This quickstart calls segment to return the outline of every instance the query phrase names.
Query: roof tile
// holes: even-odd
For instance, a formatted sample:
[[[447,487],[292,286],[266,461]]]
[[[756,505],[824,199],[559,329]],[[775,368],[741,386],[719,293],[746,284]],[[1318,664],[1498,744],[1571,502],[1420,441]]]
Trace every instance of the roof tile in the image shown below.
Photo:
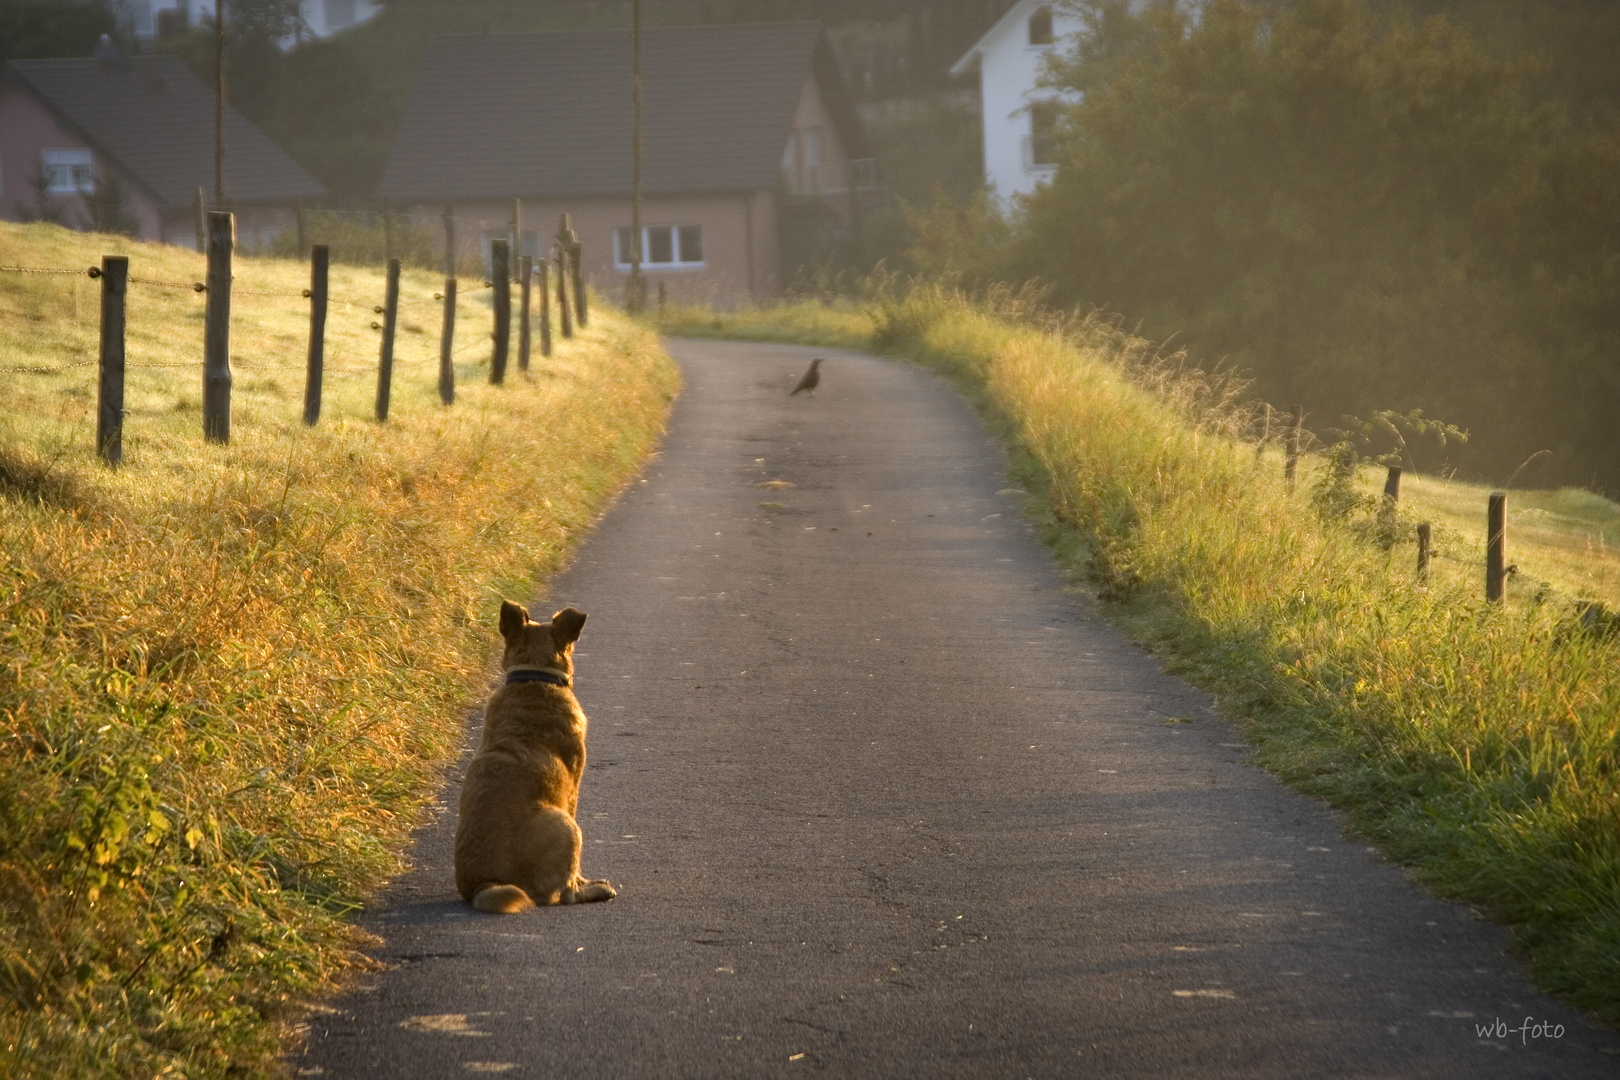
[[[436,199],[558,195],[628,195],[632,176],[631,37],[626,31],[441,36],[429,41],[379,191],[394,198]],[[819,23],[800,22],[658,29],[643,32],[643,187],[648,194],[760,190],[775,186],[797,101],[822,38]]]

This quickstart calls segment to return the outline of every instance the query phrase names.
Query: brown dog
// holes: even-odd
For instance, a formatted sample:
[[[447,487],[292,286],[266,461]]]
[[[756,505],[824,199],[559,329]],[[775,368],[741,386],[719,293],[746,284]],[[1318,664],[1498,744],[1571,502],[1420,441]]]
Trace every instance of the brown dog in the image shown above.
[[[523,606],[506,600],[500,612],[500,629],[505,641],[503,667],[507,679],[487,703],[482,740],[463,782],[455,850],[455,873],[458,892],[481,912],[514,913],[541,904],[569,904],[613,899],[617,893],[607,881],[589,881],[580,876],[581,833],[575,819],[579,788],[585,764],[586,718],[572,692],[572,649],[588,616],[570,606],[556,613],[548,624],[533,622]]]

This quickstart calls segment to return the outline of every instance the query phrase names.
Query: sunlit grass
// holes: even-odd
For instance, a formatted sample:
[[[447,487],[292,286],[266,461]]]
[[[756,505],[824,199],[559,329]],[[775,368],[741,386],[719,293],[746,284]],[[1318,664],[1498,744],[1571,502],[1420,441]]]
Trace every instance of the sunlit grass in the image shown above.
[[[701,336],[748,340],[798,341],[855,348],[869,346],[874,328],[871,314],[866,308],[843,303],[832,305],[807,301],[767,308],[747,307],[721,313],[702,306],[670,304],[650,315],[650,321],[662,332],[678,336]]]
[[[1620,504],[1580,489],[1537,490],[1508,490],[1506,544],[1507,560],[1520,568],[1512,586],[1518,590],[1537,589],[1544,583],[1573,598],[1592,598],[1620,609]],[[1408,473],[1402,479],[1401,501],[1409,518],[1433,521],[1435,527],[1463,540],[1470,561],[1477,565],[1482,557],[1489,486]]]
[[[437,399],[439,309],[428,274],[406,274],[389,422],[373,420],[381,274],[334,265],[328,341],[328,376],[320,424],[303,425],[307,268],[289,261],[238,259],[233,302],[231,444],[202,441],[202,296],[189,290],[131,284],[124,467],[112,472],[94,458],[98,287],[89,277],[0,274],[0,361],[9,390],[0,418],[0,1074],[74,1077],[271,1074],[302,1000],[331,988],[358,956],[347,913],[392,872],[484,687],[499,599],[532,597],[655,442],[678,376],[649,333],[609,312],[595,312],[590,329],[521,373],[512,357],[504,387],[488,385],[490,311],[485,290],[460,306],[457,403],[447,410]],[[203,277],[198,254],[41,226],[0,226],[0,266],[82,267],[127,250],[133,276],[178,283]]]
[[[783,308],[776,337],[804,341],[846,342],[864,319],[869,347],[920,361],[949,375],[1004,434],[1047,540],[1087,580],[1130,634],[1159,648],[1169,668],[1211,689],[1256,743],[1261,761],[1287,780],[1348,810],[1352,826],[1447,896],[1467,900],[1511,926],[1542,985],[1615,1021],[1620,1008],[1620,631],[1579,618],[1579,597],[1614,597],[1616,505],[1582,492],[1515,492],[1510,495],[1509,559],[1521,566],[1500,606],[1483,600],[1484,488],[1413,475],[1406,482],[1390,548],[1375,510],[1324,515],[1312,497],[1328,466],[1307,456],[1295,491],[1284,482],[1280,453],[1255,453],[1251,412],[1238,403],[1234,384],[1204,376],[1101,320],[1055,317],[1016,295],[975,302],[941,287],[917,286],[836,310],[808,303]],[[665,329],[741,337],[774,317],[768,309],[727,315],[682,315]],[[1440,553],[1426,582],[1418,580],[1410,534],[1420,518],[1433,521]],[[1378,491],[1383,477],[1368,469],[1362,482]]]

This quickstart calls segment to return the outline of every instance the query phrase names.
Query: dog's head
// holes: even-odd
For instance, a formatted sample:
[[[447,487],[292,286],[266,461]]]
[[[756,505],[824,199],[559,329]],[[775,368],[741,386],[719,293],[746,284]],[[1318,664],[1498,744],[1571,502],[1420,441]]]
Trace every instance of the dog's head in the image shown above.
[[[505,641],[503,669],[509,670],[519,666],[553,668],[572,675],[572,645],[578,640],[587,617],[584,613],[570,606],[555,613],[550,622],[536,622],[530,619],[524,606],[508,600],[503,602],[500,614],[499,628]]]

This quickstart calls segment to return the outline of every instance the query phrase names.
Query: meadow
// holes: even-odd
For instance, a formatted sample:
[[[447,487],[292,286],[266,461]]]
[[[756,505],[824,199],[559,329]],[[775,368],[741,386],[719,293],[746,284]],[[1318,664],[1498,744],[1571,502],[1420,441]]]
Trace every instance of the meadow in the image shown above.
[[[1393,514],[1379,498],[1385,470],[1364,465],[1346,474],[1323,452],[1305,456],[1294,487],[1285,482],[1281,449],[1256,447],[1256,408],[1239,381],[1207,373],[1102,319],[1048,311],[1031,295],[994,290],[976,299],[940,285],[887,282],[857,302],[807,302],[727,313],[671,306],[654,317],[664,333],[837,344],[909,359],[942,373],[978,406],[1007,447],[1031,517],[1074,578],[1128,634],[1156,649],[1168,669],[1211,691],[1256,748],[1256,760],[1287,782],[1346,811],[1347,827],[1434,890],[1507,925],[1540,985],[1612,1023],[1620,1022],[1620,621],[1612,613],[1620,601],[1620,506],[1585,491],[1509,491],[1508,560],[1518,566],[1500,604],[1483,599],[1487,487],[1409,472]],[[1438,554],[1424,579],[1417,572],[1414,535],[1419,520],[1430,520]]]
[[[8,389],[0,413],[0,1075],[102,1077],[272,1075],[308,1008],[367,964],[351,915],[385,879],[401,870],[410,830],[421,823],[493,674],[500,599],[532,600],[656,444],[679,376],[650,331],[602,308],[585,330],[521,372],[513,355],[503,386],[489,385],[490,291],[464,287],[458,315],[455,404],[438,401],[439,278],[405,271],[389,420],[374,420],[381,271],[333,264],[323,410],[314,427],[303,424],[308,268],[295,260],[237,258],[232,323],[233,406],[228,446],[202,440],[202,399],[203,257],[190,251],[36,225],[0,225],[0,266],[70,270],[50,275],[0,270],[0,366]],[[83,272],[106,254],[129,255],[128,368],[122,467],[108,470],[94,455],[99,285]]]

